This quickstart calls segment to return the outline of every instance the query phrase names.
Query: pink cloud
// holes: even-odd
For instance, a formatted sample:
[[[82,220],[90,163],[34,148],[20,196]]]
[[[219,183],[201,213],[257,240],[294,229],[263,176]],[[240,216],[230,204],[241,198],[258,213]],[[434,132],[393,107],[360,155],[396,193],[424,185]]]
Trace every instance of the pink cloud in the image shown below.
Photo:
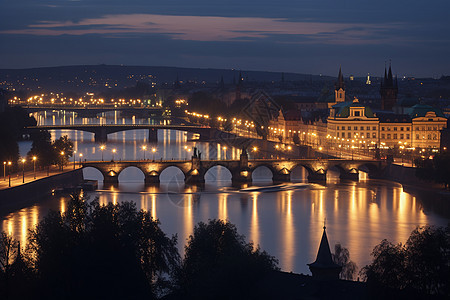
[[[224,41],[260,38],[264,38],[270,35],[306,35],[310,36],[317,35],[329,36],[341,32],[340,34],[346,35],[346,39],[356,40],[366,34],[377,31],[386,30],[398,26],[398,24],[383,25],[367,24],[335,23],[307,22],[291,22],[286,19],[278,18],[232,17],[190,16],[157,15],[153,14],[124,14],[122,15],[108,15],[98,18],[85,19],[75,23],[71,21],[59,22],[45,21],[37,24],[29,25],[27,29],[0,31],[4,34],[23,34],[57,36],[62,35],[109,34],[144,33],[163,34],[170,35],[172,39],[202,41]],[[351,29],[357,27],[363,29],[354,33]]]

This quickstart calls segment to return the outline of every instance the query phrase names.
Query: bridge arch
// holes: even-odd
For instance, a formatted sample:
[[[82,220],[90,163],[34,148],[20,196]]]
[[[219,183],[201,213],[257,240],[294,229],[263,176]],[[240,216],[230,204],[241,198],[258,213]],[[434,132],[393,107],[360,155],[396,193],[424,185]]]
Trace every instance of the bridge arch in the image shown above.
[[[166,166],[160,170],[159,175],[160,182],[172,183],[171,182],[177,183],[185,180],[186,176],[182,169],[175,165],[168,165]]]
[[[307,181],[308,176],[312,171],[310,167],[306,165],[302,164],[296,164],[290,171],[290,180],[293,181]]]
[[[232,182],[232,171],[224,165],[223,165],[219,163],[212,166],[208,169],[206,171],[204,177],[205,177],[205,181],[228,181]]]
[[[276,171],[270,165],[266,164],[261,164],[252,169],[252,181],[271,181],[276,173]]]
[[[118,173],[118,179],[119,183],[130,182],[144,182],[145,178],[145,176],[144,171],[140,168],[136,166],[130,165],[123,169]]]
[[[86,179],[95,180],[103,182],[104,180],[104,175],[102,171],[103,170],[97,169],[99,168],[88,166],[90,167],[84,167],[83,170],[83,178]]]

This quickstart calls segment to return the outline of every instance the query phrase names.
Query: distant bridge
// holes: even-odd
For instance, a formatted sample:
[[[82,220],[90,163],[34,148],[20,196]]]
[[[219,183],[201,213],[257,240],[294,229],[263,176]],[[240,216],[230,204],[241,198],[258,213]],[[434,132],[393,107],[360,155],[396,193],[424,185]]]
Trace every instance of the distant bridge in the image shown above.
[[[52,110],[67,111],[74,112],[80,115],[89,116],[94,116],[100,113],[111,111],[121,111],[130,112],[138,114],[157,115],[161,116],[164,109],[160,107],[143,107],[121,106],[117,107],[111,106],[89,106],[85,107],[62,105],[30,105],[28,106],[22,106],[28,113],[43,111],[54,111]]]
[[[162,125],[140,124],[114,124],[108,125],[90,124],[86,125],[82,124],[75,124],[71,125],[44,125],[27,127],[28,130],[76,130],[94,133],[96,142],[103,143],[107,141],[107,134],[130,130],[144,129],[149,130],[149,141],[153,142],[157,142],[157,129],[166,129],[190,132],[200,134],[200,139],[205,140],[211,139],[220,135],[221,138],[225,138],[232,135],[220,131],[214,128],[192,125]]]
[[[359,180],[359,172],[361,168],[368,170],[370,178],[379,176],[387,165],[385,161],[377,160],[354,160],[332,159],[284,159],[280,160],[270,159],[262,159],[248,160],[247,153],[241,154],[240,160],[201,160],[197,157],[193,156],[190,161],[182,161],[178,160],[166,161],[157,161],[153,160],[143,161],[87,161],[81,164],[84,167],[92,167],[102,172],[104,184],[117,184],[119,175],[123,170],[129,167],[135,167],[142,171],[145,177],[145,184],[152,184],[160,182],[160,174],[166,169],[170,167],[177,167],[184,175],[186,183],[190,184],[205,183],[205,175],[208,170],[216,166],[220,166],[224,167],[230,171],[232,177],[232,181],[236,183],[248,183],[252,181],[252,174],[254,170],[260,167],[267,167],[272,173],[272,180],[275,182],[289,182],[292,170],[299,166],[303,167],[308,171],[308,181],[321,182],[326,181],[327,172],[330,168],[334,167],[339,170],[341,179]]]

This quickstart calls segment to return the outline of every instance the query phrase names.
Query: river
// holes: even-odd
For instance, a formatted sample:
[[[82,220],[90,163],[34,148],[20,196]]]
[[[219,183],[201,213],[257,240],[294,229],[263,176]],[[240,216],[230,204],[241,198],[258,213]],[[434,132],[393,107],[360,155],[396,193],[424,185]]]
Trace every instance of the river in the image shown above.
[[[307,264],[315,260],[325,222],[332,253],[335,244],[340,243],[349,250],[351,259],[361,268],[370,262],[370,252],[383,238],[395,243],[404,242],[416,226],[425,224],[445,226],[449,223],[448,215],[431,210],[425,210],[421,199],[405,192],[400,184],[381,180],[371,180],[362,172],[359,182],[340,182],[337,173],[329,171],[326,185],[312,184],[298,189],[274,192],[240,192],[231,186],[231,174],[224,167],[215,167],[208,171],[204,188],[184,185],[182,172],[174,167],[166,169],[161,175],[161,183],[159,187],[144,186],[144,176],[138,169],[131,167],[124,170],[119,177],[119,186],[103,189],[101,182],[97,191],[87,193],[90,199],[99,198],[100,203],[134,201],[139,209],[149,210],[153,217],[160,219],[162,229],[168,234],[177,234],[179,251],[182,255],[187,239],[198,222],[216,218],[227,220],[236,225],[240,234],[278,259],[282,271],[310,274]],[[74,141],[77,161],[83,153],[82,159],[93,160],[109,160],[115,155],[114,160],[133,160],[147,158],[162,159],[186,159],[192,155],[192,147],[197,147],[205,159],[238,159],[240,150],[227,145],[195,141],[196,136],[184,132],[165,130],[158,130],[158,144],[149,144],[147,130],[134,130],[110,134],[104,150],[94,140],[94,135],[86,132],[52,130],[52,139],[66,134]],[[40,202],[0,217],[0,228],[25,244],[28,233],[46,214],[50,209],[64,211],[67,204],[67,197],[52,196]],[[40,124],[107,123],[142,124],[160,122],[156,120],[121,116],[119,112],[109,113],[102,118],[79,118],[69,113],[46,112],[34,114]],[[272,185],[270,169],[262,167],[253,172],[253,185]],[[296,182],[306,182],[306,171],[300,167],[293,171],[292,176]],[[101,172],[89,168],[84,170],[85,179],[102,180]],[[21,154],[26,154],[30,147],[29,141],[20,144]],[[142,145],[147,145],[147,151],[143,150]]]

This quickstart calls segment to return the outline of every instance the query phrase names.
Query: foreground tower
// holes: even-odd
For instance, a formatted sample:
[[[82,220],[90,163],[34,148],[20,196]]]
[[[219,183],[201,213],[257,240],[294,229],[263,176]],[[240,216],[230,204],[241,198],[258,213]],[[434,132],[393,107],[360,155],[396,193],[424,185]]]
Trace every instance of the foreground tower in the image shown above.
[[[323,229],[323,233],[318,252],[315,262],[308,264],[310,270],[314,279],[323,280],[338,280],[342,267],[333,262],[331,253],[326,233],[326,228],[324,225]]]

